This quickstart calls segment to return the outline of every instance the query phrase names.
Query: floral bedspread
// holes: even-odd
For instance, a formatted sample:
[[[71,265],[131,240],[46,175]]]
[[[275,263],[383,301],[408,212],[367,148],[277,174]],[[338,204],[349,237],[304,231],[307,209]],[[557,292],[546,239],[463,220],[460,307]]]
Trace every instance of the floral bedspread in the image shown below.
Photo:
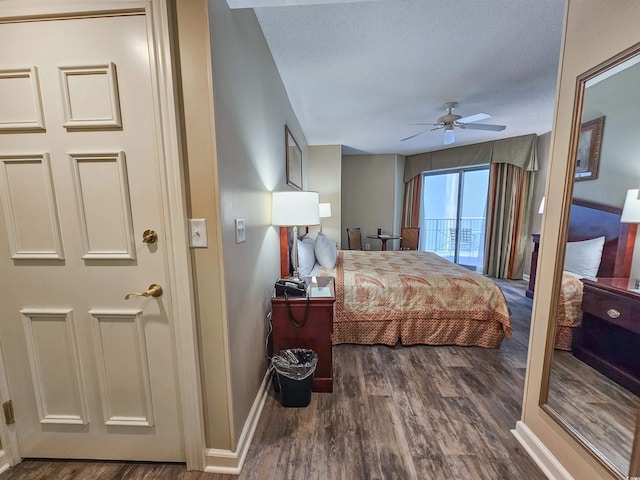
[[[579,326],[581,322],[583,313],[581,306],[583,294],[583,284],[579,276],[567,271],[563,271],[562,281],[559,298],[556,333],[555,348],[560,350],[571,351],[573,340],[573,329]]]
[[[567,271],[563,272],[558,311],[557,324],[561,326],[572,327],[578,326],[581,322],[583,313],[581,306],[583,294],[583,284],[579,276]]]

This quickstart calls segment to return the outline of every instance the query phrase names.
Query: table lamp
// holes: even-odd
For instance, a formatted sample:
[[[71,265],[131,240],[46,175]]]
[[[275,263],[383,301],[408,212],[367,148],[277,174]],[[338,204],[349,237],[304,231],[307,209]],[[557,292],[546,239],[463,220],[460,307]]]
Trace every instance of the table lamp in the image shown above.
[[[626,197],[621,216],[620,223],[631,224],[628,231],[631,238],[635,239],[637,228],[637,224],[640,224],[640,208],[639,189],[629,189],[627,192]],[[633,280],[633,288],[638,289],[640,288],[640,279],[636,279]],[[633,247],[630,252],[630,253],[633,258]]]
[[[303,191],[277,191],[272,193],[272,225],[283,227],[293,227],[293,278],[299,280],[298,269],[298,251],[297,247],[298,233],[298,226],[303,226],[316,225],[320,224],[319,205],[319,196],[318,192]]]
[[[327,218],[331,217],[331,204],[329,203],[320,203],[319,206],[319,217],[322,218]],[[320,233],[322,233],[322,222],[320,222]]]
[[[627,193],[621,216],[620,223],[640,223],[640,201],[638,198],[639,189],[629,189]]]

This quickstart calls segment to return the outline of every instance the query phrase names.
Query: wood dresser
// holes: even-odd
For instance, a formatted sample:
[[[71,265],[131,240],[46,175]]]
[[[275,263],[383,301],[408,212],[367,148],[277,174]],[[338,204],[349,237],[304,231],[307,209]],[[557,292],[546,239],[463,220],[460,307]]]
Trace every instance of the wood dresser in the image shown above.
[[[333,392],[332,352],[333,308],[335,300],[334,279],[330,277],[317,277],[318,287],[325,287],[323,296],[316,296],[316,291],[312,285],[311,294],[307,304],[307,297],[293,297],[289,296],[288,301],[284,297],[272,296],[272,351],[276,353],[283,349],[294,348],[301,348],[310,349],[316,352],[318,356],[318,362],[313,383],[313,392]],[[295,326],[289,318],[291,314],[299,325],[304,320],[308,305],[308,309],[306,323],[301,327]],[[276,387],[278,382],[273,382]]]
[[[596,280],[583,279],[584,288],[582,301],[583,317],[581,327],[576,329],[572,347],[574,356],[591,366],[636,395],[640,395],[640,293],[634,289],[633,281],[627,278],[600,278]]]

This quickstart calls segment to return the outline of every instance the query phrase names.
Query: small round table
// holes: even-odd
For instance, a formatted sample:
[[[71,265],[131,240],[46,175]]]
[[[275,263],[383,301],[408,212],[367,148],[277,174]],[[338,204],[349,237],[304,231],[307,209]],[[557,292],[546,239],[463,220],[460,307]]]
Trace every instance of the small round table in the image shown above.
[[[386,245],[388,240],[398,240],[402,238],[401,236],[389,235],[383,234],[379,235],[373,234],[375,235],[367,235],[367,238],[380,240],[382,243],[381,248],[382,252],[387,250],[387,245]]]

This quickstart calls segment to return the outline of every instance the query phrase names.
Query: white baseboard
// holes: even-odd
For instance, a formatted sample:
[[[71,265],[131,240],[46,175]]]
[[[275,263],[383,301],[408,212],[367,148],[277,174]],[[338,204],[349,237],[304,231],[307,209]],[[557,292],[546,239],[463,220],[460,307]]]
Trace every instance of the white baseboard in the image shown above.
[[[205,467],[204,471],[209,473],[230,474],[240,475],[240,473],[257,427],[267,396],[271,383],[272,376],[269,369],[263,380],[255,399],[239,439],[236,451],[217,449],[207,449],[205,453]]]
[[[10,468],[10,465],[7,456],[4,451],[5,450],[0,450],[0,474]]]
[[[525,273],[523,273],[523,280],[527,281],[527,283],[530,279],[530,275]]]
[[[571,476],[557,459],[545,446],[538,438],[522,421],[518,421],[515,428],[511,432],[533,460],[547,477],[549,480],[575,480]]]

